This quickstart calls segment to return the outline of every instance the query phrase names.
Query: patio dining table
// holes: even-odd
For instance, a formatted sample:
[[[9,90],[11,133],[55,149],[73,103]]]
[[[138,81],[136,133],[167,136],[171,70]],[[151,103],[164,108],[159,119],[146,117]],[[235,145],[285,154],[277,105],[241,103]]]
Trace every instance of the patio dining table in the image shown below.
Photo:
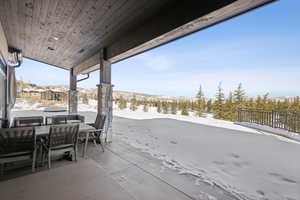
[[[81,156],[85,157],[87,149],[89,136],[90,133],[95,131],[95,128],[87,124],[83,123],[79,123],[79,134],[85,134],[85,144],[83,150],[83,155]],[[45,125],[43,126],[36,126],[35,129],[35,133],[37,137],[37,138],[42,137],[48,136],[50,132],[50,129],[51,125]]]

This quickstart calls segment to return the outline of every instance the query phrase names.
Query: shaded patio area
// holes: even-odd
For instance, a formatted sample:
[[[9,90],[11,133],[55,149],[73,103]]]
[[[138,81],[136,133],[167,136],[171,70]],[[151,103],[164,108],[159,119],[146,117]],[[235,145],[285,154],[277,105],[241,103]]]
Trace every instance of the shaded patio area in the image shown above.
[[[68,178],[68,174],[65,175],[59,171],[64,171],[63,168],[71,168],[80,171],[84,168],[89,167],[93,168],[95,172],[89,172],[88,175],[95,176],[100,173],[99,178],[99,184],[94,191],[101,191],[102,175],[109,178],[108,185],[112,190],[117,191],[121,189],[132,199],[199,199],[208,199],[210,194],[215,197],[226,200],[237,199],[229,193],[216,186],[201,182],[197,183],[197,177],[187,174],[179,174],[178,171],[164,167],[162,161],[129,145],[117,137],[113,137],[113,143],[105,145],[105,152],[102,152],[91,143],[89,145],[87,151],[87,158],[78,157],[78,162],[76,163],[63,159],[61,154],[57,155],[52,165],[52,169],[48,170],[46,166],[42,168],[40,166],[37,173],[32,174],[30,166],[26,167],[11,166],[13,169],[8,169],[4,176],[0,178],[0,191],[7,185],[19,187],[24,187],[19,183],[25,180],[38,182],[36,177],[45,177],[54,170],[62,177]],[[81,199],[89,199],[89,195],[87,187],[91,184],[89,179],[81,179],[80,187],[73,186],[79,197],[83,193],[88,194]],[[12,112],[14,116],[39,115],[44,113],[41,111]],[[82,112],[88,122],[95,119],[97,113],[91,112]],[[60,190],[65,187],[65,183],[57,180],[56,188]],[[31,200],[39,197],[34,194],[26,193]],[[119,123],[120,119],[115,117],[114,123],[115,127]],[[41,183],[46,183],[52,179],[45,178]],[[79,152],[81,152],[83,146],[79,144]],[[14,194],[15,189],[13,189],[8,193]],[[11,199],[19,199],[15,196],[11,196]],[[99,197],[104,197],[105,194],[101,195],[99,192]],[[19,196],[24,194],[20,191]],[[81,173],[86,173],[84,169]],[[114,182],[112,187],[110,182]]]
[[[212,194],[221,199],[236,199],[233,196],[219,188],[205,183],[200,183],[200,185],[190,184],[195,182],[196,178],[190,175],[179,175],[177,171],[169,169],[164,169],[161,161],[150,156],[116,138],[113,143],[106,145],[104,153],[100,151],[90,143],[87,154],[88,158],[85,159],[80,156],[77,163],[65,160],[58,156],[55,162],[53,162],[52,169],[39,168],[39,172],[32,174],[30,167],[26,167],[10,170],[1,178],[0,185],[0,191],[4,198],[12,200],[17,199],[22,195],[22,199],[38,199],[47,197],[46,193],[52,194],[53,190],[58,191],[69,191],[61,196],[49,196],[50,199],[87,199],[94,197],[109,199],[119,199],[112,196],[108,198],[107,194],[119,193],[124,194],[120,199],[198,199],[207,199],[207,194]],[[76,184],[66,188],[66,185],[73,183],[72,176],[78,176],[77,185]],[[44,187],[53,189],[46,192]],[[64,172],[71,170],[72,175]]]

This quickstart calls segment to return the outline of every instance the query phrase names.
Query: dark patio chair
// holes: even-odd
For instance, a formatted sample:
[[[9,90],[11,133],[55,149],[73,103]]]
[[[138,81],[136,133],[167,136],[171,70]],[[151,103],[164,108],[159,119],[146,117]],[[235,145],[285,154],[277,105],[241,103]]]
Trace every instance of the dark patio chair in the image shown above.
[[[0,160],[1,174],[3,174],[4,166],[7,163],[19,161],[23,160],[32,159],[32,172],[36,171],[35,170],[36,156],[36,137],[35,133],[34,128],[30,127],[23,127],[21,128],[10,128],[0,129]]]
[[[102,135],[104,131],[104,127],[106,118],[106,116],[101,114],[97,114],[97,116],[95,122],[96,123],[86,123],[89,125],[95,128],[96,130],[94,132],[90,137],[91,141],[92,139],[94,143],[97,147],[96,141],[97,142],[99,143],[101,147],[103,152],[104,152],[104,149],[102,141]]]
[[[15,117],[13,121],[13,127],[25,127],[40,126],[44,125],[44,120],[43,116],[32,116],[30,117]]]
[[[47,154],[48,166],[49,170],[51,167],[51,153],[58,150],[73,151],[74,153],[74,160],[77,161],[77,148],[78,138],[79,124],[63,124],[59,125],[52,125],[50,128],[50,132],[47,140],[43,142],[43,146]]]
[[[76,120],[81,123],[84,123],[85,118],[83,118],[85,117],[80,115],[74,114],[70,114],[72,115],[59,115],[48,117],[46,119],[46,125],[64,124],[66,124],[69,120],[73,120],[76,121]]]
[[[67,119],[66,119],[65,115],[58,115],[56,116],[46,117],[46,125],[54,125],[65,124],[67,123]]]
[[[77,122],[84,123],[85,119],[85,117],[81,115],[75,114],[68,114],[70,115],[66,115],[67,121],[68,122],[70,120],[79,121]]]

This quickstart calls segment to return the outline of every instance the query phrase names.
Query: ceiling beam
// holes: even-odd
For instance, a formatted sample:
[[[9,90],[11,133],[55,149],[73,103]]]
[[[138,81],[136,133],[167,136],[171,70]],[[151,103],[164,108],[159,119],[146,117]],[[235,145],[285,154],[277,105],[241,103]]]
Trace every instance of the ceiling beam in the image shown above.
[[[210,0],[178,1],[176,0],[167,5],[152,17],[148,19],[138,26],[131,30],[129,30],[118,39],[106,47],[107,51],[106,59],[113,63],[115,63],[127,58],[167,43],[190,34],[209,27],[242,14],[249,11],[273,2],[277,0]],[[75,67],[74,70],[77,73],[87,73],[99,69],[99,56],[96,54]]]

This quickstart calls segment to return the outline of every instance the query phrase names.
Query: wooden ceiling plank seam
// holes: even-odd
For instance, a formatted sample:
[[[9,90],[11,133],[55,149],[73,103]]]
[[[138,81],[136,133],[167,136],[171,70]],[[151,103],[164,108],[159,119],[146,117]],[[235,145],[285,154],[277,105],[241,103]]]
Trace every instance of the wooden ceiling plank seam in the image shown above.
[[[11,25],[12,29],[10,33],[10,35],[11,33],[14,39],[14,42],[13,40],[11,46],[16,47],[17,47],[19,43],[18,44],[19,38],[17,37],[18,35],[17,25],[18,23],[18,19],[16,15],[17,13],[17,6],[14,5],[18,5],[15,3],[19,3],[12,0],[10,0],[8,5],[9,7],[8,11],[12,11],[9,13],[8,14],[9,18],[12,20],[12,24]]]
[[[32,52],[30,55],[26,55],[26,56],[34,58],[37,58],[37,54],[39,50],[39,45],[42,45],[43,35],[46,34],[47,31],[46,26],[47,28],[46,23],[48,12],[49,5],[52,0],[35,0],[34,9],[34,22],[33,24],[34,26],[32,30],[34,30],[31,32],[35,35],[32,38],[34,44],[35,45],[31,47]],[[42,60],[42,58],[39,59]]]
[[[69,30],[65,28],[66,24],[70,19],[73,12],[77,3],[77,1],[71,0],[69,0],[64,2],[66,3],[62,6],[65,8],[62,12],[60,21],[62,22],[52,34],[49,39],[53,43],[53,48],[54,46],[55,52],[54,52],[57,56],[61,56],[62,58],[60,59],[64,59],[63,55],[59,54],[59,50],[61,49],[65,49],[65,48],[62,42],[64,38],[65,38],[68,31]],[[50,39],[52,37],[57,37],[60,39],[58,40]],[[56,62],[56,64],[60,64],[57,62],[57,58],[56,60],[52,60],[52,62]]]
[[[43,30],[46,33],[42,35],[45,37],[42,37],[40,42],[39,42],[36,47],[37,57],[43,58],[40,60],[46,60],[47,56],[52,54],[54,53],[46,49],[49,47],[46,45],[48,39],[52,33],[53,30],[55,30],[55,22],[53,22],[53,20],[55,21],[53,15],[53,11],[54,13],[58,5],[59,0],[51,0],[51,2],[47,7],[47,12],[46,10],[47,16],[45,22],[45,27],[49,31]]]
[[[98,62],[98,56],[92,56],[91,57],[90,59],[94,61],[93,62],[89,62],[89,65],[91,66],[86,66],[88,67],[86,68],[91,67],[97,64]],[[139,11],[142,12],[144,12],[144,9],[140,9],[140,7],[139,6],[135,6],[134,11],[133,9],[133,13],[137,14],[136,13],[138,14],[136,15],[140,14]],[[126,17],[126,16],[119,15],[118,18],[125,19]],[[121,22],[125,23],[123,22],[127,20],[120,20],[122,21],[118,23],[123,23]],[[149,3],[149,1],[145,0],[145,1]],[[72,67],[77,67],[76,65]],[[99,38],[96,39],[99,40]],[[95,53],[93,53],[93,55],[95,54]],[[98,54],[96,52],[96,54],[96,55]],[[128,5],[131,6],[133,5]],[[124,15],[124,13],[122,14]],[[135,14],[134,16],[136,16]],[[112,20],[114,20],[113,18]],[[114,27],[116,27],[115,25]],[[110,32],[112,32],[111,30]],[[99,51],[98,49],[97,51]],[[126,24],[125,25],[126,27]],[[102,38],[102,35],[101,36]]]
[[[120,31],[125,28],[126,28],[129,23],[138,24],[138,22],[134,22],[139,14],[145,12],[145,10],[147,10],[150,6],[149,4],[149,7],[145,7],[144,9],[140,9],[136,11],[133,12],[138,14],[130,16],[132,19],[132,21],[129,21],[125,22],[121,21],[115,26],[113,27],[117,29],[115,29],[111,30],[117,33],[120,33],[124,31]],[[109,41],[107,38],[107,37],[102,36],[104,37],[104,40],[108,40]],[[110,41],[109,43],[106,45],[110,45]],[[123,24],[123,26],[120,25]],[[118,38],[117,36],[116,38]]]
[[[104,12],[99,11],[99,13],[102,15],[97,16],[95,22],[93,22],[93,24],[97,23],[97,26],[101,26],[99,25],[104,21],[103,19],[108,15],[107,12],[108,10],[111,11],[112,9],[107,9],[108,6],[112,6],[110,7],[113,8],[115,7],[115,4],[112,4],[117,2],[120,3],[124,2],[124,0],[123,1],[117,0],[112,1],[114,2],[109,1],[105,1],[100,8],[104,10]],[[94,31],[90,31],[90,33],[89,34],[85,34],[80,37],[83,38],[79,41],[78,42],[78,46],[83,46],[90,47],[90,44],[88,42],[89,40],[93,40]],[[84,57],[85,53],[86,55],[88,51],[89,50],[84,47],[85,50],[84,53],[80,56]],[[78,55],[73,55],[76,56]],[[74,65],[73,63],[72,66]],[[96,8],[97,10],[97,7]],[[100,20],[97,20],[98,19]],[[91,34],[93,35],[90,35]],[[86,45],[83,45],[84,44]]]
[[[72,41],[75,41],[77,46],[81,46],[79,45],[81,41],[85,41],[84,37],[79,40],[77,39],[76,41],[76,34],[78,36],[81,30],[80,29],[76,30],[77,27],[78,29],[79,24],[83,24],[86,19],[86,17],[85,17],[88,13],[89,11],[87,10],[97,10],[97,8],[98,6],[102,8],[104,8],[104,4],[109,0],[104,0],[106,1],[98,1],[97,3],[101,4],[99,5],[95,4],[91,4],[91,5],[86,7],[86,10],[83,11],[84,15],[82,15],[81,19],[79,19],[75,25],[73,23],[72,28],[72,29],[68,34],[68,39]],[[75,49],[74,48],[74,42],[72,42],[73,44],[68,46],[68,48],[64,51],[62,55],[64,56],[69,53],[67,52],[72,52],[75,50],[77,53],[80,49],[81,48],[82,50],[82,47]],[[75,37],[74,34],[73,35],[74,29],[76,33]],[[74,59],[68,55],[69,59]],[[99,11],[100,14],[103,13],[98,10],[96,13]],[[68,42],[69,41],[64,41],[64,43]],[[81,28],[82,30],[82,27]]]
[[[4,31],[6,39],[7,39],[7,41],[11,40],[11,35],[7,33],[11,32],[10,31],[10,27],[8,26],[8,22],[6,12],[6,4],[9,2],[5,1],[0,1],[0,13],[6,13],[2,15],[0,15],[0,21]]]
[[[99,41],[101,40],[102,42],[103,37],[102,37],[105,33],[106,32],[111,33],[111,31],[110,30],[104,31],[105,27],[107,26],[108,28],[113,27],[115,26],[115,22],[118,20],[115,20],[117,12],[115,12],[115,15],[112,15],[105,17],[108,18],[108,21],[102,20],[103,23],[106,22],[106,24],[102,24],[102,23],[98,25],[100,29],[95,32],[96,36],[96,38],[89,39],[87,42],[88,45],[92,45],[92,44],[94,40]],[[122,9],[127,9],[127,7],[131,8],[132,10],[135,6],[136,7],[140,8],[138,4],[134,4],[134,2],[132,6],[132,4],[126,4],[126,6],[124,6],[125,4],[120,5],[120,6],[118,9],[119,13],[121,13],[120,15],[118,15],[117,19],[124,19],[125,22],[126,20],[127,22],[128,18],[127,16],[122,16],[122,14],[125,15],[128,15],[128,13],[126,13],[122,12]],[[130,1],[133,2],[135,1]],[[97,51],[99,50],[98,48]],[[102,32],[102,36],[101,34]],[[99,46],[98,44],[97,46]]]
[[[80,17],[78,17],[74,24],[72,29],[68,31],[67,35],[68,41],[69,41],[73,31],[77,32],[79,31],[74,29],[79,26],[82,26],[79,24],[84,24],[85,17],[88,13],[88,10],[95,5],[96,2],[94,1],[88,1],[84,7],[82,11],[81,13],[80,11]],[[69,59],[70,55],[66,55],[69,51],[67,47],[66,48],[63,54],[62,55],[65,59],[66,57],[68,61]],[[71,45],[68,45],[74,47],[79,41],[75,40],[73,41],[72,41]],[[73,47],[73,51],[74,51],[74,49]],[[72,51],[72,48],[71,49]]]
[[[84,42],[81,44],[85,43],[85,47],[86,46],[90,47],[90,50],[86,50],[85,54],[87,58],[88,57],[94,54],[95,51],[92,50],[96,47],[92,47],[95,46],[100,46],[100,44],[98,44],[102,42],[103,41],[96,40],[95,37],[96,36],[94,32],[93,36],[94,35],[93,37],[86,37],[88,38],[81,40]],[[110,17],[113,12],[114,14],[113,9],[107,9],[110,10],[110,15],[108,16],[108,14],[104,15],[102,15],[101,19],[102,20],[97,23],[97,27],[99,27],[106,26],[102,23],[105,21],[105,15],[107,18],[107,16]],[[119,4],[116,5],[120,5],[121,8],[123,6],[126,1],[122,0],[124,1],[117,1]],[[90,41],[98,41],[97,44],[90,44]],[[116,8],[116,7],[115,3],[112,7],[118,9],[119,7]],[[83,61],[81,60],[79,61],[77,61],[77,63]],[[75,62],[74,62],[72,66],[73,68]],[[90,53],[90,51],[93,51],[93,53]],[[84,55],[81,56],[84,57]]]
[[[87,4],[83,1],[78,0],[77,3],[74,8],[68,22],[65,26],[65,27],[68,31],[67,33],[63,39],[63,41],[60,41],[64,47],[71,46],[72,42],[72,40],[70,43],[70,36],[74,31],[72,28],[74,24],[75,23],[79,20],[82,15],[83,11]],[[67,60],[68,59],[68,55],[65,55],[65,52],[62,52],[58,51],[57,53],[63,57],[63,60]],[[59,64],[59,65],[63,65],[62,60],[61,61]],[[66,67],[65,65],[64,67]]]
[[[26,1],[27,5],[27,8],[24,2],[23,5],[21,2],[20,6],[21,4],[20,10],[25,10],[25,12],[22,16],[22,12],[19,12],[19,18],[23,18],[25,22],[26,23],[22,24],[23,27],[21,28],[25,31],[23,32],[24,36],[24,42],[22,46],[22,52],[27,52],[29,47],[32,46],[32,41],[30,37],[31,37],[31,31],[33,15],[33,0],[28,0]],[[25,45],[28,43],[30,45]],[[21,13],[21,17],[20,15]]]
[[[119,25],[119,24],[123,24],[125,26],[129,23],[131,22],[129,21],[127,16],[123,16],[127,14],[128,13],[120,12],[121,14],[116,17],[116,15],[113,16],[115,17],[110,18],[110,22],[109,20],[108,24],[116,18],[121,19],[121,20],[116,26],[114,23],[114,26],[109,26],[109,28],[113,28]],[[127,9],[127,7],[130,7],[132,9],[130,13],[134,13],[135,14],[129,16],[132,18],[134,18],[131,16],[136,16],[141,13],[145,12],[144,9],[140,9],[140,5],[134,4],[134,2],[132,6],[132,4],[130,4],[124,8],[123,6],[123,9]],[[94,40],[101,41],[105,40],[103,38],[104,34],[97,36],[96,40],[95,38]],[[89,57],[99,51],[99,47],[91,53]],[[73,67],[77,66],[75,65],[81,62],[80,61],[77,63],[75,63]],[[145,2],[149,5],[150,1],[146,1]],[[111,29],[107,32],[112,32],[113,29]],[[146,4],[143,4],[144,1],[143,1],[140,2],[144,5]],[[105,26],[99,26],[103,28]],[[91,42],[93,42],[93,40],[88,41]],[[89,43],[88,43],[88,45],[93,45]],[[103,44],[104,47],[107,44]],[[124,22],[128,21],[127,22],[127,23]]]
[[[38,2],[41,0],[34,0],[33,5],[33,11],[32,16],[33,16],[31,25],[30,30],[31,35],[28,36],[30,39],[29,47],[27,43],[26,46],[27,46],[26,48],[27,50],[23,52],[24,56],[31,56],[33,53],[33,47],[37,46],[36,45],[36,39],[35,35],[40,35],[40,30],[39,30],[41,25],[37,22],[39,18],[43,18],[40,15],[39,10],[40,12],[41,3]],[[33,38],[34,36],[35,40]]]
[[[48,31],[47,37],[44,38],[44,44],[46,51],[44,51],[46,54],[46,56],[52,55],[51,57],[46,59],[47,61],[48,59],[50,63],[55,63],[53,64],[57,65],[56,62],[57,58],[60,57],[60,56],[56,54],[57,45],[60,43],[58,43],[52,42],[52,39],[51,38],[56,35],[59,30],[61,18],[63,15],[65,8],[65,3],[68,1],[58,1],[57,5],[56,5],[55,9],[52,10],[52,13],[50,10],[49,18],[50,24],[51,22],[50,28],[51,26],[49,33]],[[47,49],[49,47],[52,49]],[[50,50],[53,49],[55,50]]]
[[[18,48],[23,49],[25,48],[24,45],[26,38],[23,39],[23,35],[25,34],[25,27],[26,21],[25,16],[24,16],[26,12],[25,8],[26,7],[22,5],[25,3],[21,3],[19,2],[14,6],[17,7],[17,13],[16,13],[18,21],[18,38],[20,38],[19,45],[18,43]],[[20,12],[23,10],[21,9],[25,9],[23,11],[25,12]]]

